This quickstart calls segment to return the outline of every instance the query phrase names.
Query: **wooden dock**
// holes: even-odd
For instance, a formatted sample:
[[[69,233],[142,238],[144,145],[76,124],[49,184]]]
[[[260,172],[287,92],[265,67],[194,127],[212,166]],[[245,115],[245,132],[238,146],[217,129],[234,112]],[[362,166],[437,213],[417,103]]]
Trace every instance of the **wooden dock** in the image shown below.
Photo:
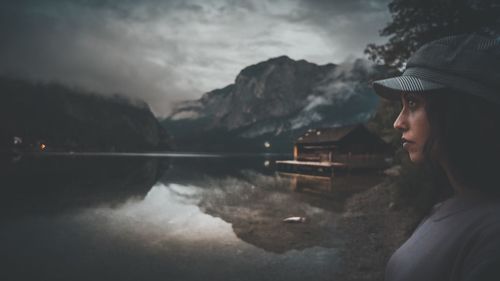
[[[318,162],[308,161],[286,160],[280,160],[275,162],[276,166],[279,171],[295,173],[300,173],[314,175],[331,177],[338,173],[345,172],[349,167],[345,163],[335,162]]]

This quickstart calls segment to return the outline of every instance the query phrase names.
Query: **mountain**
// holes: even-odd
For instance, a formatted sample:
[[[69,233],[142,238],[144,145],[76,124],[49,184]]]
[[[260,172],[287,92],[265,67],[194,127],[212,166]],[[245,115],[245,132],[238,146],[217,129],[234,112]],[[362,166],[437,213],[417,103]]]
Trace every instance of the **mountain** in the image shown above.
[[[375,112],[379,100],[371,90],[370,81],[384,72],[381,67],[371,65],[366,61],[359,59],[352,62],[338,65],[333,64],[319,65],[302,60],[295,61],[285,55],[246,67],[237,76],[234,83],[222,88],[206,93],[198,100],[186,101],[177,105],[170,116],[161,122],[172,134],[178,149],[187,150],[254,152],[258,151],[289,152],[296,137],[313,127],[332,127],[364,122],[371,118]]]
[[[53,83],[49,84],[37,83],[16,79],[0,77],[0,150],[38,151],[42,150],[53,151],[148,151],[169,149],[170,145],[169,136],[145,103],[129,100],[121,96],[105,97]]]

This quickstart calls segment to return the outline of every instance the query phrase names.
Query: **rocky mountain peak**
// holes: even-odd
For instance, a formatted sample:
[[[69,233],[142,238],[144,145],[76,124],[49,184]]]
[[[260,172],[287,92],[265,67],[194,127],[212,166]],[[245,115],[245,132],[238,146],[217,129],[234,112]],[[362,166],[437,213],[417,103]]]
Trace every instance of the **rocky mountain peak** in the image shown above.
[[[355,60],[349,63],[336,65],[331,63],[323,65],[319,65],[303,60],[296,61],[286,56],[279,56],[244,68],[237,76],[234,83],[223,88],[214,90],[204,94],[199,100],[189,101],[178,107],[164,123],[168,127],[173,124],[182,120],[183,128],[187,128],[186,124],[190,122],[200,127],[195,130],[209,131],[218,130],[235,133],[242,137],[253,137],[269,134],[278,135],[295,131],[299,131],[312,126],[338,126],[343,124],[366,121],[374,110],[377,102],[376,96],[372,93],[368,82],[375,71],[373,67],[363,60]]]
[[[264,78],[272,72],[276,70],[281,71],[288,69],[306,68],[317,67],[317,65],[303,60],[294,60],[285,55],[277,57],[268,59],[268,60],[249,66],[243,69],[237,76],[236,81],[239,79],[250,78]],[[334,66],[332,63],[328,66]]]

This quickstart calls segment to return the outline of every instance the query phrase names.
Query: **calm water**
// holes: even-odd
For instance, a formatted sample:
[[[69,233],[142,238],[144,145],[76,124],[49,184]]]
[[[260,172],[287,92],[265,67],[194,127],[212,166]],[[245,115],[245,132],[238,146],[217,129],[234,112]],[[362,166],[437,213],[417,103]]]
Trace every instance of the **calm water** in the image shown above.
[[[339,254],[345,234],[336,229],[336,220],[341,214],[345,198],[380,181],[377,175],[347,176],[330,179],[277,173],[273,167],[273,157],[200,157],[182,158],[150,157],[74,156],[10,159],[3,158],[0,181],[2,192],[0,208],[0,280],[331,280],[335,273],[342,270],[342,258]],[[307,218],[306,223],[294,224],[282,223],[283,218],[302,215]]]

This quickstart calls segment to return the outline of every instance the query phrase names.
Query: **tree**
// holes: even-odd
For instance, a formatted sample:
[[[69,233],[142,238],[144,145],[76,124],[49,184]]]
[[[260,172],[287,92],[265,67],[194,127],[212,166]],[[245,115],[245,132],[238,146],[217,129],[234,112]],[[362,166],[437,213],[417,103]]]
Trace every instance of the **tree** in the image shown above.
[[[392,67],[402,68],[409,57],[424,43],[447,36],[468,33],[473,33],[492,36],[500,36],[500,1],[496,0],[393,0],[388,6],[393,19],[385,28],[380,31],[381,36],[389,36],[388,42],[382,45],[370,44],[366,47],[365,52],[372,61]]]
[[[394,71],[390,72],[391,76],[404,66],[408,58],[421,46],[429,41],[451,35],[475,32],[479,34],[491,36],[500,36],[500,0],[392,0],[388,7],[393,19],[385,28],[380,31],[380,35],[389,37],[388,43],[382,45],[370,44],[366,47],[365,52],[374,61],[379,64],[384,64]],[[398,113],[400,108],[399,104],[383,100],[375,116],[371,122],[373,129],[396,144],[400,136],[392,128],[392,124]]]
[[[447,36],[468,33],[474,33],[491,36],[500,36],[500,0],[392,0],[388,7],[393,19],[385,28],[380,31],[381,36],[389,37],[387,43],[380,45],[370,44],[366,47],[365,52],[369,58],[379,64],[383,64],[394,70],[401,70],[410,56],[422,45],[433,40]],[[400,205],[411,206],[416,209],[421,216],[429,211],[432,205],[443,198],[441,193],[448,184],[444,173],[431,167],[422,167],[409,164],[406,153],[399,148],[396,159],[402,166],[401,175],[395,179],[397,188],[396,200]],[[377,131],[395,144],[397,144],[400,137],[399,133],[392,129],[392,124],[398,113],[400,106],[396,103],[384,100],[383,99],[375,116],[370,124]]]

